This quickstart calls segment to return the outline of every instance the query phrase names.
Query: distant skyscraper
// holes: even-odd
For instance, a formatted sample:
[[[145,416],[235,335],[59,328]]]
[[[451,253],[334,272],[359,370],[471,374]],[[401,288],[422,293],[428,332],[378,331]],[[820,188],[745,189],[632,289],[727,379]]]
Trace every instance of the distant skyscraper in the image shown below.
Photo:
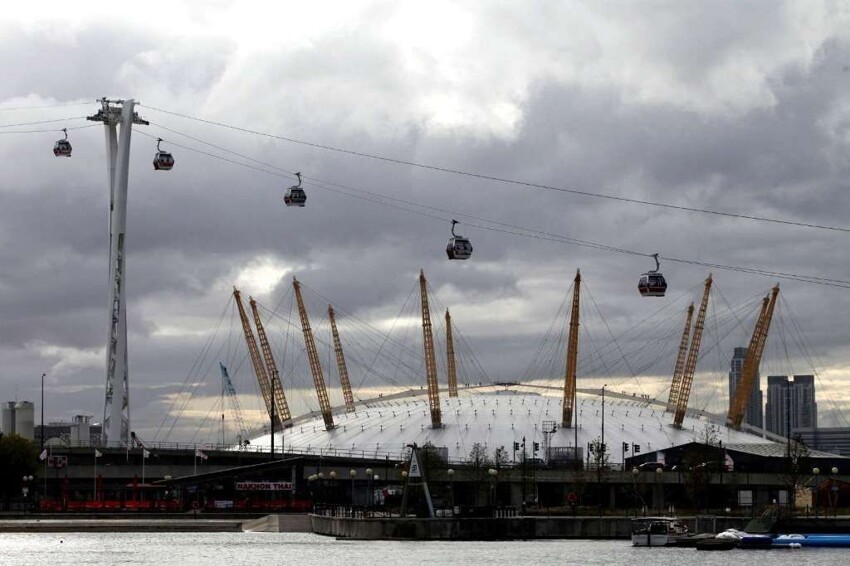
[[[744,416],[744,422],[757,427],[762,428],[764,423],[763,414],[763,399],[762,392],[760,388],[760,380],[758,372],[753,386],[749,394]],[[744,347],[735,347],[731,364],[731,370],[729,374],[729,393],[730,407],[742,375],[743,364],[747,354],[748,348]]]
[[[793,431],[797,429],[815,429],[817,425],[817,404],[815,400],[814,376],[810,375],[796,375],[791,382],[787,376],[768,376],[767,400],[765,411],[766,430],[784,436],[788,436],[788,426]]]

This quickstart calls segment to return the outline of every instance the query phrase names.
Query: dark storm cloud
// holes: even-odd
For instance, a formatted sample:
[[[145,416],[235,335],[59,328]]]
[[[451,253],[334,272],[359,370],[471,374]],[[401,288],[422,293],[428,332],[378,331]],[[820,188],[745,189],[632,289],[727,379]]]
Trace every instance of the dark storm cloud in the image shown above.
[[[471,123],[439,128],[423,108],[445,83],[426,63],[416,74],[405,67],[407,54],[378,33],[330,34],[294,46],[259,50],[246,59],[228,39],[189,40],[127,29],[86,28],[71,39],[9,29],[0,58],[11,78],[0,86],[0,100],[33,94],[48,99],[92,98],[112,92],[141,99],[139,113],[153,123],[134,134],[128,218],[128,250],[131,395],[139,430],[158,427],[167,395],[186,379],[207,337],[197,332],[213,327],[235,283],[270,308],[290,289],[292,275],[356,316],[390,320],[401,308],[423,267],[438,301],[451,308],[456,322],[493,379],[513,380],[523,376],[579,267],[593,299],[585,301],[587,330],[598,345],[582,349],[588,364],[611,330],[626,353],[647,344],[646,337],[627,330],[652,317],[662,304],[637,297],[636,280],[653,260],[474,228],[465,217],[457,230],[472,239],[476,255],[467,264],[447,263],[444,248],[455,212],[664,256],[848,279],[850,270],[837,259],[846,235],[769,225],[619,203],[393,165],[194,123],[153,110],[159,107],[344,148],[544,184],[698,207],[840,225],[845,217],[849,108],[848,40],[823,33],[811,62],[782,54],[773,61],[748,33],[750,18],[677,10],[662,22],[637,18],[634,29],[647,28],[636,52],[623,53],[623,69],[639,62],[664,85],[641,98],[632,75],[618,77],[603,36],[582,44],[606,80],[571,71],[565,34],[526,36],[518,32],[535,17],[494,8],[480,18],[503,32],[490,50],[477,44],[468,58],[483,56],[475,71],[494,81],[458,90],[468,107],[488,108],[513,79],[511,66],[501,76],[489,55],[541,61],[519,94],[504,95],[521,115],[514,129]],[[102,134],[95,128],[73,132],[75,157],[59,164],[49,153],[52,135],[1,145],[4,157],[15,156],[19,167],[1,181],[0,234],[0,336],[5,369],[0,398],[11,398],[15,387],[34,393],[28,376],[56,366],[55,385],[84,388],[52,411],[101,413],[106,290],[106,197]],[[842,314],[850,305],[845,292],[783,282],[783,294],[827,366],[846,365],[848,335]],[[305,209],[284,209],[280,197],[295,178],[257,172],[179,148],[176,143],[220,153],[158,126],[162,125],[304,175],[309,199]],[[662,324],[666,333],[682,323],[687,302],[697,298],[709,268],[665,262],[676,308]],[[718,288],[734,307],[767,291],[773,280],[714,270]],[[324,189],[314,178],[443,209],[412,214]],[[717,82],[731,63],[759,67],[767,69],[756,87]],[[748,340],[750,322],[730,330],[710,364],[722,374],[732,347]],[[178,161],[171,173],[154,173],[150,161],[156,142],[140,132],[164,138]],[[633,361],[663,375],[673,367],[669,345],[646,345],[643,354],[657,350],[658,362]],[[246,269],[263,260],[279,271],[280,281],[246,277]],[[758,36],[783,54],[788,40],[765,24]],[[310,294],[311,316],[322,329],[326,301]],[[215,360],[209,358],[204,393],[215,396]],[[766,17],[785,30],[790,16],[779,9]],[[11,52],[35,53],[40,64],[24,66]],[[58,117],[91,114],[94,106],[59,112]],[[296,385],[310,386],[302,358]],[[611,354],[611,366],[628,377],[628,369]],[[556,11],[549,17],[566,25],[570,18]],[[239,349],[238,331],[227,348]]]

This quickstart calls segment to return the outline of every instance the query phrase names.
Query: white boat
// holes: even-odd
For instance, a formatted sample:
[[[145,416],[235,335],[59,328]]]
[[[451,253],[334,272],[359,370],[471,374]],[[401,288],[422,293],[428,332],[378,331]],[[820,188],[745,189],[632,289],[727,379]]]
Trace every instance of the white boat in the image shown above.
[[[676,539],[688,536],[688,527],[682,522],[675,518],[667,517],[643,517],[641,518],[632,519],[632,530],[631,537],[633,546],[667,546],[675,543]]]

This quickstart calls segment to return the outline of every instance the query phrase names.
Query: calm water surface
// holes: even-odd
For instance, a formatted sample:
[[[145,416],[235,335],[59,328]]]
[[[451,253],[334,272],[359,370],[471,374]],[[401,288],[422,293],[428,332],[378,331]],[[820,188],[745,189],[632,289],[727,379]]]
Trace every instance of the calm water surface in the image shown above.
[[[705,564],[716,565],[792,565],[797,566],[850,564],[850,550],[831,549],[707,552],[690,549],[632,548],[629,541],[523,541],[501,542],[396,542],[344,541],[309,534],[229,533],[145,533],[95,534],[75,533],[39,534],[0,534],[0,565],[5,566],[105,565],[118,564],[145,565],[175,564],[180,566],[201,565],[220,565],[320,564],[332,566],[399,564],[468,564],[472,565],[535,564],[690,566]]]

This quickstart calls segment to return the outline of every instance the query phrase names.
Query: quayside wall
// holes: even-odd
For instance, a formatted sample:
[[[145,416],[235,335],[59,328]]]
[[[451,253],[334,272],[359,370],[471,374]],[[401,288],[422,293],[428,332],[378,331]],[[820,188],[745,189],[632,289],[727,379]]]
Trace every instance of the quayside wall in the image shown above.
[[[373,540],[407,539],[412,540],[502,540],[525,539],[625,539],[630,537],[631,521],[629,517],[517,517],[495,518],[437,518],[433,519],[392,517],[380,518],[358,518],[317,515],[310,515],[312,531],[317,534],[345,538]],[[731,528],[742,528],[744,519],[715,517],[680,518],[688,525],[692,532],[716,532]]]

